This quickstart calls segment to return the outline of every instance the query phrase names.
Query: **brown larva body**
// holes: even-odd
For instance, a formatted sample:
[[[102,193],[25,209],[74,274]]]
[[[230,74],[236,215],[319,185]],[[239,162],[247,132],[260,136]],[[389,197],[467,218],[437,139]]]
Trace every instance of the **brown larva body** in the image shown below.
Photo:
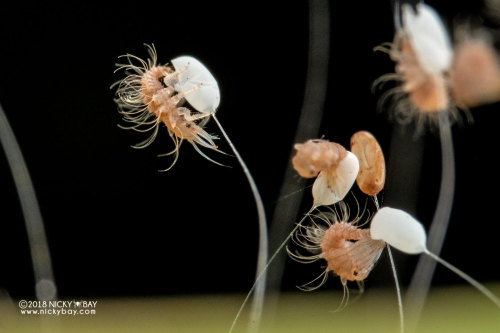
[[[152,101],[154,96],[165,88],[166,88],[162,82],[162,78],[163,79],[167,73],[171,73],[172,71],[169,67],[165,66],[154,66],[143,73],[141,80],[141,87],[140,91],[142,96],[142,104],[147,105],[151,112],[155,113],[155,109],[157,108],[156,104],[150,105]],[[166,98],[162,99],[164,101],[169,99],[173,92],[172,88],[170,92]]]
[[[385,246],[383,241],[371,239],[369,229],[362,229],[357,224],[359,217],[351,222],[346,222],[348,217],[346,204],[342,203],[339,206],[341,211],[340,214],[336,212],[321,212],[313,222],[311,226],[301,226],[301,229],[296,232],[294,242],[305,249],[316,254],[310,255],[305,255],[295,254],[288,251],[292,258],[305,263],[314,261],[320,259],[324,259],[327,263],[327,267],[323,273],[326,274],[331,271],[340,277],[341,281],[344,285],[349,281],[361,281],[365,280],[377,261]],[[323,224],[327,225],[326,229]]]
[[[365,131],[360,131],[351,136],[351,152],[355,154],[359,161],[360,169],[356,181],[361,191],[366,194],[371,196],[375,196],[383,189],[385,182],[386,169],[384,156],[381,147],[373,135]]]
[[[301,177],[308,178],[316,177],[318,173],[324,170],[329,170],[335,167],[348,154],[344,147],[336,143],[327,141],[327,140],[318,139],[316,140],[309,140],[302,144],[295,144],[294,148],[298,151],[291,161],[294,167]]]
[[[208,118],[192,116],[190,109],[180,106],[184,99],[186,93],[177,92],[172,84],[177,81],[179,72],[166,65],[156,65],[157,58],[155,48],[147,45],[150,57],[147,62],[133,55],[124,55],[129,62],[125,64],[117,64],[118,68],[126,71],[127,76],[114,85],[118,85],[116,102],[125,122],[131,123],[131,127],[125,127],[140,132],[153,131],[152,136],[134,147],[139,148],[145,148],[154,141],[161,123],[166,126],[175,144],[174,152],[177,156],[181,141],[186,140],[192,144],[196,150],[206,158],[209,158],[198,149],[197,144],[210,149],[218,149],[213,140],[217,138],[207,133],[203,128]]]
[[[340,222],[332,225],[325,233],[321,243],[322,252],[321,257],[327,261],[327,269],[332,271],[340,277],[342,281],[362,281],[366,279],[385,246],[385,242],[378,240],[371,240],[368,229],[361,229],[348,223]]]
[[[492,46],[485,40],[481,38],[467,38],[455,47],[454,58],[450,75],[450,88],[453,96],[459,106],[466,107],[472,107],[487,103],[498,101],[500,98],[500,66],[498,57]]]

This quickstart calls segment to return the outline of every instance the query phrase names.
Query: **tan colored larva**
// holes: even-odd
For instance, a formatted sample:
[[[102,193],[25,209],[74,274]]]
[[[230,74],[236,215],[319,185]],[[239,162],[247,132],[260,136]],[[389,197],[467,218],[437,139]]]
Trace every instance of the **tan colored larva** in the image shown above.
[[[306,263],[315,261],[323,258],[327,263],[327,267],[320,277],[322,277],[320,284],[314,287],[304,288],[308,290],[321,286],[326,280],[327,275],[330,271],[339,276],[342,283],[345,287],[348,281],[361,281],[365,280],[373,268],[385,247],[385,242],[371,239],[369,229],[363,229],[358,226],[359,217],[348,223],[348,218],[347,207],[342,201],[339,205],[340,209],[339,213],[335,211],[329,212],[321,212],[315,215],[310,226],[302,226],[296,232],[293,239],[295,243],[308,251],[314,253],[311,255],[306,255],[294,253],[288,250],[290,256],[297,261]]]
[[[401,84],[385,93],[379,101],[379,107],[385,106],[386,101],[390,99],[396,102],[393,106],[395,114],[397,120],[404,123],[410,121],[416,116],[420,124],[424,120],[437,121],[439,112],[448,112],[455,116],[457,110],[450,96],[448,79],[447,74],[451,66],[453,54],[446,28],[438,15],[433,9],[424,4],[418,4],[416,11],[409,5],[403,5],[401,18],[397,13],[396,22],[402,21],[401,26],[397,26],[394,42],[374,48],[389,54],[392,60],[396,63],[395,72],[384,75],[374,82],[374,86],[390,80],[398,80]]]
[[[359,170],[359,163],[355,155],[348,151],[342,146],[336,143],[320,139],[315,140],[309,140],[302,144],[296,144],[294,148],[298,151],[293,158],[292,163],[295,169],[302,177],[307,178],[317,177],[312,188],[314,203],[314,207],[331,205],[343,199],[353,185]]]
[[[302,144],[295,144],[294,148],[298,151],[294,157],[293,156],[292,162],[294,169],[298,172],[301,177],[308,178],[316,177],[318,173],[324,170],[330,170],[336,167],[339,163],[347,154],[346,148],[336,143],[321,139],[316,139],[314,140],[309,140]]]
[[[351,138],[351,152],[355,154],[359,161],[360,169],[356,181],[361,191],[370,196],[375,196],[383,189],[385,182],[386,169],[384,156],[381,147],[373,135],[365,131],[358,131]]]
[[[388,99],[395,101],[394,110],[398,120],[405,122],[416,116],[420,122],[425,119],[436,121],[440,113],[447,112],[454,118],[458,118],[458,108],[464,111],[464,115],[471,120],[468,109],[482,104],[500,101],[500,60],[490,41],[489,34],[485,31],[466,32],[467,28],[457,27],[457,35],[463,35],[453,48],[444,24],[435,10],[425,4],[419,3],[414,11],[411,5],[403,4],[401,18],[396,14],[396,22],[403,21],[397,27],[394,42],[374,48],[389,54],[396,64],[394,73],[384,75],[374,82],[374,86],[390,80],[400,81],[400,85],[386,92],[379,101],[379,106],[384,106]]]
[[[183,140],[188,141],[203,157],[208,158],[198,147],[198,145],[211,149],[218,149],[213,140],[217,137],[207,133],[203,128],[210,117],[199,117],[189,108],[180,106],[184,99],[191,91],[178,92],[173,87],[183,69],[174,70],[171,66],[157,64],[157,55],[154,46],[146,45],[150,58],[145,61],[133,55],[128,54],[120,57],[127,59],[127,64],[117,64],[119,70],[124,70],[127,76],[121,80],[117,81],[113,86],[117,86],[115,101],[125,122],[132,124],[126,129],[132,129],[139,132],[153,132],[149,138],[134,146],[136,148],[144,148],[150,145],[155,139],[161,123],[165,125],[175,145],[174,149],[170,154],[174,153],[175,157],[171,167],[175,164],[180,146]]]
[[[399,51],[393,52],[397,62],[396,68],[396,72],[402,76],[404,83],[402,87],[403,91],[408,94],[409,98],[414,105],[423,113],[432,112],[438,112],[447,109],[450,102],[447,90],[445,77],[443,73],[432,73],[425,70],[420,64],[410,43],[407,38],[403,38],[397,47]]]

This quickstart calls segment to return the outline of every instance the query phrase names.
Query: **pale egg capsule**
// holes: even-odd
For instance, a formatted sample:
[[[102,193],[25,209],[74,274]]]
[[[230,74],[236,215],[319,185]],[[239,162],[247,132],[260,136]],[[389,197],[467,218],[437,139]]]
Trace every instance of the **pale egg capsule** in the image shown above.
[[[217,81],[205,65],[195,58],[190,56],[180,56],[170,61],[178,74],[179,72],[177,81],[174,85],[175,90],[181,93],[185,94],[186,101],[196,110],[203,113],[214,113],[218,107],[220,102],[220,92]]]
[[[410,215],[402,210],[388,207],[383,207],[376,213],[372,220],[370,228],[370,232],[372,239],[380,239],[399,250],[409,254],[416,254],[423,253],[426,249],[426,233],[421,223],[419,222]]]
[[[344,198],[350,190],[355,181],[359,171],[359,162],[355,154],[348,151],[346,155],[335,167],[321,171],[313,184],[312,192],[314,201],[314,206],[328,206],[343,200]]]
[[[441,19],[435,10],[428,5],[420,3],[416,5],[416,11],[414,11],[411,5],[402,5],[403,23],[403,29],[407,36],[420,64],[427,72],[437,74],[442,72],[448,70],[451,65],[453,57],[453,53],[450,40],[445,26]]]
[[[385,159],[381,148],[378,142],[372,134],[366,131],[360,131],[351,136],[351,152],[359,159],[359,172],[356,179],[358,186],[363,193],[371,196],[375,196],[384,188],[386,174]]]
[[[425,231],[421,223],[409,214],[401,210],[388,207],[383,207],[375,215],[372,220],[370,228],[370,234],[372,239],[378,239],[383,241],[401,251],[410,254],[419,254],[424,253],[437,261],[464,279],[486,296],[500,308],[500,299],[483,285],[471,277],[467,274],[427,249],[426,244],[427,239]]]

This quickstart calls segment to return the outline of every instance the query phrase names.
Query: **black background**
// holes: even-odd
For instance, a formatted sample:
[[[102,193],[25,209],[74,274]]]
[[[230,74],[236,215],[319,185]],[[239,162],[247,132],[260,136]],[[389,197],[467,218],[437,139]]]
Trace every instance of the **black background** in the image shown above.
[[[186,53],[195,56],[208,66],[220,84],[221,102],[217,115],[252,172],[263,197],[269,219],[279,198],[279,191],[303,100],[308,50],[308,1],[286,2],[246,1],[227,3],[175,1],[121,2],[98,4],[71,2],[64,4],[35,4],[19,1],[0,7],[0,100],[16,134],[35,185],[49,241],[59,296],[125,296],[236,292],[247,292],[253,281],[257,249],[257,226],[254,202],[241,169],[234,159],[211,153],[211,157],[233,167],[219,167],[200,157],[187,143],[182,146],[178,163],[169,173],[156,172],[170,165],[170,159],[155,156],[173,148],[165,129],[147,149],[135,150],[129,146],[142,140],[145,136],[116,127],[120,120],[109,86],[124,74],[113,74],[118,56],[127,52],[146,58],[144,43],[155,43],[160,63]],[[386,114],[375,111],[378,94],[371,93],[371,84],[377,77],[394,69],[387,55],[373,52],[373,47],[394,37],[390,1],[331,1],[331,40],[328,92],[320,134],[348,147],[350,135],[359,130],[370,130],[379,140],[388,160],[411,158],[412,151],[396,157],[389,154],[393,125]],[[453,214],[442,256],[483,282],[500,280],[498,261],[498,170],[497,166],[499,103],[473,109],[474,123],[453,127],[457,167],[457,182]],[[12,178],[4,155],[0,153],[0,286],[15,297],[33,296],[33,277],[27,236]],[[414,213],[426,226],[431,221],[439,188],[440,154],[438,134],[425,131],[421,178]],[[452,18],[488,19],[477,1],[453,2],[453,6],[435,1],[429,2],[444,16],[449,27],[456,23]],[[321,273],[320,264],[307,266],[287,260],[283,290],[291,290]],[[391,273],[385,256],[366,282],[368,287],[392,287]],[[408,283],[417,258],[397,254],[403,285]],[[433,283],[437,285],[464,282],[440,266]],[[303,213],[311,206],[310,189],[305,189]],[[323,288],[341,288],[335,278]],[[214,123],[208,123],[208,132],[219,133]],[[220,148],[229,152],[229,147],[221,139]],[[410,181],[402,174],[397,175],[400,182]],[[395,178],[389,169],[388,186]]]

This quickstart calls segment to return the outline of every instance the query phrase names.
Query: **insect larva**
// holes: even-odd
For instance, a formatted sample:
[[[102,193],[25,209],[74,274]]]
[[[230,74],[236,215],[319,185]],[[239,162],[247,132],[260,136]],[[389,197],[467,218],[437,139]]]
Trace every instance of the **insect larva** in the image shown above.
[[[118,82],[117,101],[121,112],[124,116],[124,120],[133,124],[130,128],[139,131],[147,131],[154,128],[153,135],[137,148],[141,148],[150,144],[154,140],[160,123],[164,123],[175,143],[174,153],[175,158],[171,168],[177,159],[179,147],[183,139],[187,140],[205,158],[217,164],[200,150],[197,145],[218,151],[217,147],[213,141],[216,137],[206,133],[203,127],[209,119],[213,118],[238,160],[248,181],[255,200],[258,217],[259,233],[259,246],[257,264],[257,275],[261,278],[254,297],[252,319],[258,325],[262,312],[265,288],[265,267],[267,259],[267,225],[263,202],[254,180],[248,168],[219,121],[215,115],[220,102],[220,91],[216,80],[207,67],[195,58],[190,56],[182,56],[171,60],[173,67],[156,65],[156,52],[153,46],[148,46],[150,57],[147,63],[132,55],[126,55],[129,64],[119,65],[119,69],[124,69],[129,72],[126,78]],[[193,113],[189,108],[180,106],[184,100],[197,112]],[[133,59],[139,62],[141,67],[132,63]],[[143,125],[150,126],[144,130]]]
[[[320,139],[315,140],[309,140],[302,144],[296,144],[294,148],[298,151],[293,158],[292,163],[295,169],[302,177],[309,178],[317,177],[313,185],[313,190],[314,206],[330,205],[342,200],[349,191],[355,181],[359,168],[359,164],[358,160],[354,154],[348,151],[342,146],[336,143]]]
[[[400,121],[405,122],[415,115],[427,118],[435,118],[436,112],[453,111],[452,103],[450,99],[447,84],[447,79],[445,75],[451,66],[453,54],[450,41],[445,27],[438,15],[432,8],[422,3],[416,5],[416,11],[409,5],[402,5],[402,26],[397,29],[394,41],[389,48],[377,46],[376,50],[381,50],[390,54],[392,60],[396,62],[396,73],[385,75],[375,81],[374,85],[390,80],[402,81],[402,85],[390,90],[384,94],[379,103],[383,105],[388,98],[393,98],[399,102],[394,107]]]
[[[322,282],[313,288],[308,288],[308,290],[317,288],[325,282],[327,274],[331,271],[340,277],[343,286],[346,287],[347,281],[361,281],[365,280],[385,247],[385,242],[371,239],[369,230],[360,228],[357,223],[361,219],[357,218],[348,223],[348,215],[345,203],[339,202],[340,214],[335,211],[329,212],[321,212],[315,215],[318,219],[313,219],[312,226],[301,226],[296,232],[294,236],[295,243],[314,254],[310,255],[295,254],[287,249],[290,256],[294,259],[301,262],[312,262],[322,258],[327,262],[327,266],[325,270],[320,276],[322,276]]]
[[[161,123],[165,125],[176,147],[170,154],[175,153],[175,158],[168,171],[176,162],[180,146],[183,140],[190,142],[197,151],[204,157],[210,160],[196,145],[211,149],[217,150],[217,145],[212,141],[218,137],[207,133],[203,128],[209,118],[201,117],[187,107],[181,106],[182,101],[200,88],[194,85],[189,89],[178,90],[177,84],[186,68],[174,68],[170,66],[157,64],[157,55],[154,46],[146,45],[150,58],[145,61],[131,54],[120,56],[127,60],[127,64],[117,64],[119,70],[124,70],[127,76],[121,80],[117,81],[113,86],[117,86],[115,103],[116,102],[125,122],[132,124],[126,129],[132,129],[141,132],[152,132],[151,136],[133,147],[138,148],[144,148],[150,145],[156,137]]]

